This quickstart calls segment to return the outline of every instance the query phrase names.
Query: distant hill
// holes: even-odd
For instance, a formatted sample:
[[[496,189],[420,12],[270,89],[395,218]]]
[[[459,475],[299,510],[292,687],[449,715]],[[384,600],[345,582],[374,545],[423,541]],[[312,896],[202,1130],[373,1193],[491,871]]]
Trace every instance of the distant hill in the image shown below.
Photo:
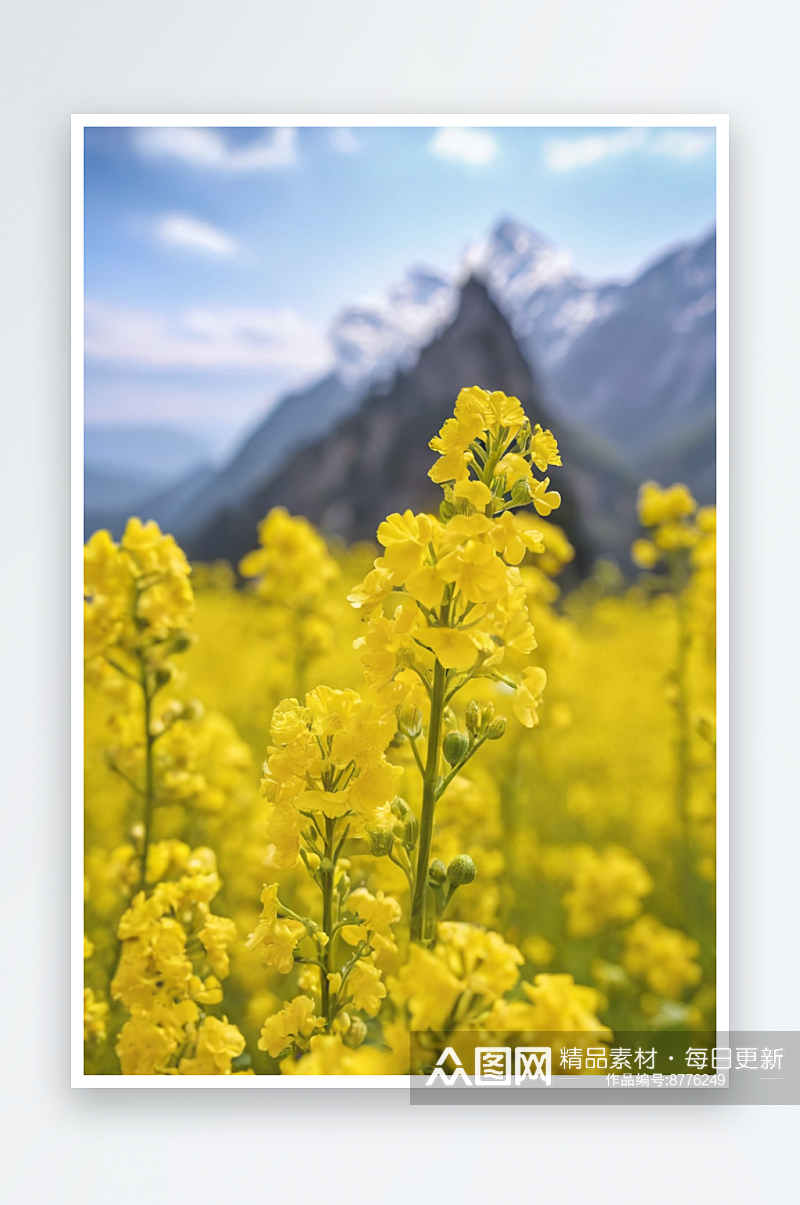
[[[205,442],[192,433],[179,427],[137,425],[87,424],[84,430],[84,528],[87,536],[100,527],[108,527],[118,539],[129,515],[145,510],[174,515],[173,493],[181,497],[188,480],[199,481],[198,473],[210,458],[210,450]],[[162,495],[168,495],[166,509],[158,505]],[[213,476],[212,469],[206,468],[207,476]]]
[[[427,444],[448,417],[460,388],[469,383],[519,396],[533,420],[549,425],[544,398],[506,320],[479,281],[469,280],[461,292],[459,308],[453,322],[422,351],[412,371],[397,374],[391,386],[371,388],[354,413],[342,420],[328,436],[309,442],[289,459],[281,471],[268,477],[236,505],[221,510],[212,521],[186,541],[189,555],[196,560],[238,559],[253,545],[256,523],[273,505],[285,505],[292,513],[305,515],[328,533],[349,542],[372,538],[384,515],[409,508],[423,510],[438,507],[442,492],[427,476],[434,457]],[[621,512],[630,531],[636,482],[627,480],[608,449],[592,447],[562,431],[566,469],[552,469],[552,485],[563,493],[563,504],[559,516],[578,548],[580,565],[587,569],[605,532],[595,525],[593,515],[613,514],[616,526]]]
[[[587,559],[604,552],[624,560],[635,526],[634,497],[641,479],[684,480],[705,504],[715,497],[716,309],[716,241],[713,233],[661,254],[629,281],[590,282],[571,271],[568,257],[545,237],[515,221],[505,220],[469,249],[454,274],[416,267],[386,294],[343,309],[332,326],[335,370],[309,388],[286,395],[221,470],[199,470],[196,462],[173,487],[154,489],[139,504],[144,516],[155,518],[197,555],[235,558],[255,540],[255,525],[271,498],[309,516],[347,539],[371,534],[372,502],[355,498],[354,464],[365,472],[368,448],[358,452],[357,440],[393,429],[393,456],[409,457],[407,473],[380,459],[374,497],[396,498],[400,509],[426,494],[413,484],[424,460],[424,481],[430,457],[426,442],[441,424],[439,386],[447,381],[447,413],[464,383],[516,391],[502,381],[520,381],[518,396],[527,388],[564,445],[566,491],[575,509],[574,527]],[[389,426],[374,416],[402,410]],[[125,507],[105,508],[115,523]],[[401,440],[419,423],[413,444]],[[314,463],[326,465],[320,481]],[[468,323],[470,340],[461,336]]]
[[[205,440],[183,427],[163,425],[111,424],[90,424],[84,428],[84,454],[86,466],[109,472],[117,471],[152,481],[176,480],[211,459],[211,450]]]

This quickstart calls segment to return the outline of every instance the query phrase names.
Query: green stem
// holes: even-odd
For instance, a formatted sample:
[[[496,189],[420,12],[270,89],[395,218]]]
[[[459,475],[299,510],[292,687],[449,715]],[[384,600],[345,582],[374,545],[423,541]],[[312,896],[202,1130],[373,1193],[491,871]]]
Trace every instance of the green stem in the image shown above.
[[[145,777],[143,831],[141,862],[141,888],[146,891],[146,871],[148,847],[150,843],[154,794],[153,738],[151,732],[152,710],[152,695],[149,687],[146,667],[142,659],[141,684],[144,702],[145,752]]]
[[[676,665],[677,773],[677,807],[682,836],[683,847],[681,860],[683,905],[687,929],[691,932],[694,910],[693,862],[694,855],[690,817],[688,811],[690,780],[690,745],[687,667],[689,638],[685,612],[685,602],[683,593],[680,589],[676,594],[676,614],[678,631]]]
[[[320,872],[323,898],[323,919],[322,928],[328,939],[324,952],[324,967],[321,972],[321,1011],[326,1023],[326,1028],[330,1028],[331,1016],[330,984],[327,976],[330,971],[333,941],[333,907],[335,860],[334,855],[334,840],[335,820],[326,816],[325,823],[325,857],[331,868]]]
[[[421,941],[425,932],[425,917],[428,883],[428,869],[431,850],[442,739],[442,730],[446,684],[446,671],[437,659],[434,666],[433,685],[425,770],[423,780],[423,794],[418,853],[411,918],[411,940]]]

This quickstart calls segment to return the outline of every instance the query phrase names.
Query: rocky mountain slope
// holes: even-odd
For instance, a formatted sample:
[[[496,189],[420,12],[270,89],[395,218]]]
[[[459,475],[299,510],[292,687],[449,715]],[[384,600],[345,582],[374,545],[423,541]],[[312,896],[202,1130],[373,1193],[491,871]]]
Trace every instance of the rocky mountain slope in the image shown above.
[[[225,509],[187,541],[189,555],[198,560],[237,559],[253,546],[256,524],[273,505],[284,505],[293,513],[304,514],[328,533],[348,542],[373,538],[377,527],[386,514],[399,510],[436,508],[442,493],[426,476],[434,457],[427,444],[452,412],[454,399],[465,383],[501,390],[519,397],[534,420],[549,425],[544,396],[507,322],[480,282],[470,279],[460,293],[459,307],[453,322],[423,350],[411,372],[397,374],[389,387],[373,386],[355,412],[339,423],[331,434],[308,443],[239,504]],[[558,517],[578,547],[580,565],[586,569],[601,543],[614,539],[603,523],[630,531],[636,483],[613,460],[613,453],[605,457],[562,430],[565,468],[552,470],[552,487],[560,489],[564,501]]]
[[[686,481],[703,503],[715,495],[716,235],[712,234],[663,254],[630,280],[593,284],[572,272],[567,256],[538,233],[507,219],[469,249],[453,274],[417,268],[384,295],[344,309],[331,327],[336,369],[311,387],[285,396],[221,471],[196,473],[139,506],[199,554],[236,558],[242,541],[231,534],[271,497],[316,518],[329,530],[348,538],[371,534],[365,516],[374,512],[371,501],[355,499],[352,466],[372,464],[382,437],[370,426],[373,443],[358,457],[348,442],[368,434],[360,427],[365,413],[401,409],[395,420],[393,452],[410,456],[408,474],[381,462],[381,497],[400,495],[420,467],[419,451],[438,427],[440,397],[428,371],[433,362],[438,382],[447,381],[448,409],[462,385],[476,383],[525,395],[502,382],[522,378],[572,455],[564,463],[567,478],[578,463],[583,467],[566,489],[579,511],[585,554],[608,553],[622,557],[633,526],[631,492],[645,478]],[[426,438],[404,446],[401,437],[418,423]],[[306,502],[290,483],[301,464]],[[322,481],[311,467],[314,458],[326,466]],[[481,360],[477,346],[494,349]],[[461,336],[469,318],[470,340]],[[252,544],[255,521],[244,543]]]

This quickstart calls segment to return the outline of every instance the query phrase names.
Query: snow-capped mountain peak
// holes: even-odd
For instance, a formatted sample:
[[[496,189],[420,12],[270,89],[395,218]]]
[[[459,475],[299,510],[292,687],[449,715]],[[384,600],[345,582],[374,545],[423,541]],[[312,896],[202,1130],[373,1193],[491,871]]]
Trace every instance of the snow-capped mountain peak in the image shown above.
[[[334,321],[330,336],[340,377],[349,385],[366,385],[392,376],[396,370],[412,368],[421,349],[452,321],[458,304],[458,290],[453,280],[431,268],[415,267],[399,282],[391,286],[383,296],[368,298],[343,310]]]
[[[407,371],[414,365],[421,349],[434,338],[453,320],[457,309],[460,289],[471,275],[484,282],[520,338],[529,334],[536,319],[548,308],[546,299],[556,292],[561,302],[570,302],[572,292],[583,292],[587,287],[572,273],[569,254],[529,227],[509,219],[502,220],[483,238],[469,245],[451,273],[419,265],[380,296],[369,297],[339,312],[330,331],[338,375],[350,386],[362,386],[389,379],[397,369]],[[565,314],[559,326],[561,344],[565,330],[576,330],[576,310],[572,317]],[[590,312],[585,305],[579,311],[585,318]]]

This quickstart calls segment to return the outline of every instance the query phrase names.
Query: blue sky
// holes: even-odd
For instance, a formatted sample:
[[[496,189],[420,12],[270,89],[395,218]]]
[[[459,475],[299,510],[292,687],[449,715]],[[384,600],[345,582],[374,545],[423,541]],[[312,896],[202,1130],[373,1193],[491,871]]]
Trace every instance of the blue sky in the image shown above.
[[[85,142],[85,290],[87,311],[86,418],[91,422],[190,425],[225,446],[255,421],[283,389],[321,374],[328,362],[327,327],[340,307],[382,291],[414,264],[452,270],[467,247],[505,216],[529,225],[570,252],[575,270],[593,279],[628,275],[668,244],[699,236],[715,219],[715,163],[713,129],[455,128],[164,129],[87,128]]]

